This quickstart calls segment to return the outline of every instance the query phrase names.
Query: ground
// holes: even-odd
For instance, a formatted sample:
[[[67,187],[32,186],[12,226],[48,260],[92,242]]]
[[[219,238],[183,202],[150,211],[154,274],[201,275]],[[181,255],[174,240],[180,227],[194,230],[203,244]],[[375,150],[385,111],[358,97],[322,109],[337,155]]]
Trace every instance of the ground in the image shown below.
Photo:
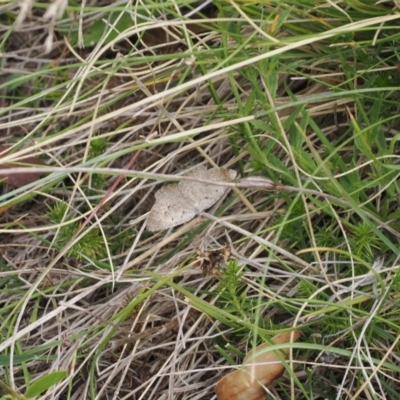
[[[296,343],[281,343],[284,373],[262,392],[261,399],[397,399],[399,390],[398,342],[399,244],[399,65],[397,45],[400,28],[400,15],[397,2],[316,2],[189,1],[42,1],[0,1],[0,172],[3,179],[0,197],[0,398],[24,399],[40,395],[42,399],[215,399],[215,386],[227,373],[237,369],[252,349],[285,332],[302,333]],[[166,222],[145,227],[159,193],[176,193],[177,186],[184,191],[162,209]],[[210,182],[199,181],[198,169],[217,171]],[[184,214],[182,224],[170,224],[171,212],[178,220]]]

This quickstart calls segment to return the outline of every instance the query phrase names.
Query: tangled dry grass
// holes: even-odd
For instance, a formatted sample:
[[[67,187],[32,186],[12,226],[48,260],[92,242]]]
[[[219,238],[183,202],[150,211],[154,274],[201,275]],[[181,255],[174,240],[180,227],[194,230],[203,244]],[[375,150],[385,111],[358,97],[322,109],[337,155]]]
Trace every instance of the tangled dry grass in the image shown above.
[[[206,24],[194,25],[198,14],[177,18],[165,13],[134,25],[134,17],[151,9],[150,5],[88,1],[78,5],[56,0],[51,7],[27,1],[0,5],[4,49],[2,53],[0,139],[14,150],[0,161],[14,165],[6,173],[24,173],[35,169],[17,163],[25,155],[36,156],[46,164],[46,175],[23,187],[4,186],[1,197],[0,332],[0,377],[3,389],[16,398],[27,392],[32,382],[55,371],[67,371],[67,375],[40,397],[48,399],[212,399],[217,381],[244,357],[249,349],[282,329],[302,329],[304,342],[293,347],[287,373],[268,392],[273,399],[364,398],[392,398],[399,391],[398,344],[397,297],[398,229],[396,193],[389,190],[398,178],[397,170],[378,186],[363,186],[372,174],[379,175],[369,159],[350,141],[349,126],[354,116],[373,109],[373,102],[363,108],[349,86],[343,96],[332,90],[346,84],[347,79],[340,53],[322,56],[337,36],[335,29],[290,43],[290,27],[299,27],[311,20],[291,18],[289,28],[274,36],[274,19],[262,22],[245,7],[229,2],[231,16],[216,15],[210,1],[197,5]],[[297,193],[288,190],[272,191],[256,185],[235,187],[209,211],[173,231],[147,232],[143,223],[154,201],[154,192],[166,181],[175,179],[200,166],[234,168],[242,177],[261,176],[301,190]],[[96,20],[108,19],[103,25],[112,32],[115,20],[107,15],[108,6],[119,16],[131,10],[132,25],[109,40],[104,36],[91,46],[79,48]],[[386,261],[373,285],[354,287],[351,296],[329,298],[364,274],[380,254]],[[383,126],[389,142],[397,136],[394,117]],[[355,21],[362,30],[377,25],[378,18]],[[388,14],[380,20],[397,28],[398,14]],[[360,180],[353,186],[340,178],[359,174]],[[276,66],[286,64],[278,57],[288,58],[288,70],[276,71]],[[389,100],[392,114],[397,94],[393,92]],[[361,190],[358,202],[348,193]],[[394,152],[386,157],[398,167]],[[263,13],[271,12],[271,6],[262,4]],[[355,235],[364,226],[368,234]],[[302,64],[307,55],[315,62]],[[16,27],[10,26],[19,11]],[[376,212],[384,208],[387,218]],[[175,4],[175,13],[184,12]]]

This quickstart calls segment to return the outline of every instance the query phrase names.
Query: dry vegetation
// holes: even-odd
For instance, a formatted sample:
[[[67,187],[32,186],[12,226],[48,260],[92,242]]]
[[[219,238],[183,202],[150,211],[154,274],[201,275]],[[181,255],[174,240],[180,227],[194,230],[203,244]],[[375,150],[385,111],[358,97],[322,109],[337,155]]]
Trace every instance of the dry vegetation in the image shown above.
[[[24,399],[34,393],[32,383],[57,371],[54,384],[40,396],[44,399],[213,399],[216,382],[242,360],[246,352],[280,332],[299,329],[304,335],[292,348],[284,376],[268,389],[270,399],[395,399],[400,389],[398,298],[400,281],[397,275],[399,247],[398,126],[400,82],[397,49],[400,21],[396,3],[357,2],[357,6],[340,2],[302,5],[223,1],[199,3],[159,2],[98,1],[12,2],[0,0],[0,144],[11,150],[1,155],[3,182],[0,198],[0,398]],[[170,231],[148,232],[143,223],[154,202],[154,194],[166,180],[173,181],[200,166],[236,169],[240,178],[234,188],[206,213]],[[46,172],[25,182],[27,172]],[[34,157],[46,166],[37,165],[25,156]],[[369,280],[354,285],[366,273]],[[241,180],[255,176],[266,180]]]

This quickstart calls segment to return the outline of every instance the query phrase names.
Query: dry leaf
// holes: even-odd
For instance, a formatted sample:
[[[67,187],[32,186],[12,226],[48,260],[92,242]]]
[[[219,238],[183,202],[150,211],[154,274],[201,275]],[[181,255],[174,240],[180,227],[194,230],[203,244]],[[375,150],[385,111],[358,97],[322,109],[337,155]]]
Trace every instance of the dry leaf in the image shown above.
[[[266,343],[250,351],[244,359],[242,368],[230,373],[222,378],[218,383],[215,390],[217,395],[217,400],[265,400],[265,392],[264,388],[272,384],[276,379],[282,375],[285,369],[276,351],[266,351],[270,344]],[[278,334],[271,340],[273,344],[281,344],[296,340],[303,334],[297,330],[292,332]],[[281,357],[287,360],[287,352],[279,351]]]
[[[33,172],[31,173],[14,173],[7,175],[0,175],[0,181],[5,181],[11,186],[19,188],[25,185],[33,182],[41,178],[43,174],[42,172]],[[34,165],[46,165],[43,161],[34,157],[27,156],[19,160],[18,163],[6,164],[0,164],[0,169],[7,169],[14,168],[19,166]],[[0,145],[0,159],[7,155],[9,147],[7,146]]]
[[[219,270],[223,264],[226,264],[231,255],[230,246],[226,245],[222,248],[208,251],[203,251],[200,249],[197,251],[198,255],[197,259],[200,268],[204,277],[211,275],[221,275]]]

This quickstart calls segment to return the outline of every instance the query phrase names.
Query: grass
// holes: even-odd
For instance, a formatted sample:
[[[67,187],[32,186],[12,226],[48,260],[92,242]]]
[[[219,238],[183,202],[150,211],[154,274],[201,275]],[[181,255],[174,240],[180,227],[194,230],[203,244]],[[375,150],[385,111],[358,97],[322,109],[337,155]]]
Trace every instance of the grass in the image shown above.
[[[212,399],[217,381],[242,361],[246,352],[283,331],[299,329],[304,335],[292,348],[285,374],[269,390],[270,399],[397,399],[399,390],[399,205],[399,56],[400,16],[397,2],[224,2],[205,3],[202,13],[191,18],[182,17],[200,5],[192,1],[94,2],[56,1],[54,10],[48,2],[0,1],[0,144],[13,147],[0,161],[14,166],[0,171],[5,174],[29,171],[18,163],[23,155],[35,156],[47,163],[44,177],[18,189],[3,183],[0,196],[1,228],[0,292],[0,399],[46,398],[61,399]],[[199,165],[234,168],[242,178],[261,177],[275,184],[267,186],[245,180],[205,215],[167,232],[148,233],[142,225],[163,182],[172,181]]]

